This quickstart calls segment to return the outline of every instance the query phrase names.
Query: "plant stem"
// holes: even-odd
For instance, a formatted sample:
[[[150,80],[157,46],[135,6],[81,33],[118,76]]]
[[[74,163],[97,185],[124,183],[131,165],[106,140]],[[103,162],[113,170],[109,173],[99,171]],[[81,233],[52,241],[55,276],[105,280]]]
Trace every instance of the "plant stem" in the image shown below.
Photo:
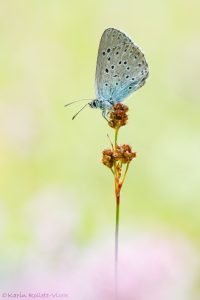
[[[114,170],[115,186],[116,204],[116,214],[115,233],[115,300],[119,299],[118,298],[118,249],[119,231],[119,222],[120,204],[120,191],[121,189],[119,183],[119,178],[116,166],[116,161],[114,164]],[[114,149],[116,152],[117,145],[117,141],[119,129],[120,128],[116,128],[115,131],[115,136]]]
[[[117,144],[117,140],[119,128],[118,126],[115,130],[115,144],[114,145],[116,150]]]
[[[119,230],[119,221],[120,205],[120,200],[119,197],[117,202],[116,200],[116,218],[115,235],[115,299],[117,300],[118,298],[118,246]],[[121,195],[117,196],[120,197],[120,196]]]
[[[121,182],[121,188],[123,184],[126,177],[127,172],[129,167],[130,162],[128,163],[127,163],[125,171],[123,178]]]

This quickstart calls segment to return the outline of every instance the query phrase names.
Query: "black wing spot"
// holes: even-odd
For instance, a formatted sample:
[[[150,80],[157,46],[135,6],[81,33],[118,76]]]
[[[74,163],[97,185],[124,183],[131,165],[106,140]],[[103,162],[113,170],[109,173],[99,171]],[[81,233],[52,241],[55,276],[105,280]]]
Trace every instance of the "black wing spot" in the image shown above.
[[[123,62],[119,61],[119,65],[120,64]]]
[[[104,50],[102,53],[104,57],[106,53],[105,52]]]
[[[107,73],[110,71],[106,68],[105,71]]]
[[[111,68],[114,69],[114,65],[112,65]]]
[[[110,61],[110,57],[108,57],[108,61]]]
[[[133,87],[129,86],[129,90],[133,89],[131,88]]]
[[[141,63],[139,63],[138,66],[141,67]]]
[[[130,77],[127,75],[126,78],[127,79]]]
[[[113,77],[118,77],[118,75],[114,75]]]
[[[108,54],[111,50],[109,47],[107,50],[107,52]]]
[[[133,77],[132,80],[133,81],[136,79]]]
[[[108,86],[107,82],[106,84],[105,82],[105,86]]]
[[[127,67],[127,70],[130,70],[130,67]]]
[[[116,54],[117,55],[120,53],[117,51]]]
[[[128,64],[127,63],[127,61],[124,61],[124,65]]]
[[[116,85],[118,85],[118,82],[116,82]]]

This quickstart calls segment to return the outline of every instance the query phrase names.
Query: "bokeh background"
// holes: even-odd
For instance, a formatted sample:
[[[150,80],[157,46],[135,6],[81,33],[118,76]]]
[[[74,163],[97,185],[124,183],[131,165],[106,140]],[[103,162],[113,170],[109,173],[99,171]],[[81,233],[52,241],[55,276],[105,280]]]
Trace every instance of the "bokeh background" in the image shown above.
[[[92,275],[91,259],[96,259],[94,266],[102,260],[101,247],[106,247],[111,262],[114,236],[115,203],[112,177],[108,169],[101,164],[101,151],[109,146],[108,134],[113,138],[113,132],[102,118],[100,111],[87,108],[73,122],[70,117],[82,107],[80,103],[65,109],[64,104],[72,100],[95,97],[94,79],[98,46],[102,32],[108,27],[114,27],[127,32],[144,51],[150,68],[150,75],[145,86],[125,101],[130,108],[128,125],[121,130],[119,142],[131,144],[138,155],[131,167],[122,194],[120,240],[122,250],[126,244],[129,254],[121,250],[121,256],[127,259],[123,272],[140,281],[136,288],[126,282],[122,299],[144,299],[200,299],[198,254],[200,247],[200,98],[199,80],[200,60],[200,4],[199,0],[138,1],[126,0],[120,1],[106,0],[98,1],[8,0],[0,2],[0,67],[0,133],[1,137],[0,158],[0,292],[12,292],[22,290],[65,292],[69,299],[112,299],[112,297],[98,294],[89,297],[86,287],[91,286],[88,278]],[[77,278],[85,280],[84,287],[74,288],[80,295],[74,296],[73,285]],[[161,265],[153,283],[150,269],[154,270]],[[159,291],[158,278],[163,280],[162,297]],[[130,270],[129,259],[138,265]]]

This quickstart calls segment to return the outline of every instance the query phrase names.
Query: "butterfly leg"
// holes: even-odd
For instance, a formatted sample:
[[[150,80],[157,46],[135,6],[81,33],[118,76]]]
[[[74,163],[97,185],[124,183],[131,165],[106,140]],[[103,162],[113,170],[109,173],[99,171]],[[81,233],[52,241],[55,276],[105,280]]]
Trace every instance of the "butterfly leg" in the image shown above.
[[[112,109],[113,105],[114,104],[112,104],[108,101],[104,101],[102,106],[101,107],[102,111],[102,115],[107,122],[109,121],[109,117],[108,119],[110,111]]]
[[[102,110],[102,115],[107,122],[109,121],[107,117],[109,112],[110,111],[104,110]]]

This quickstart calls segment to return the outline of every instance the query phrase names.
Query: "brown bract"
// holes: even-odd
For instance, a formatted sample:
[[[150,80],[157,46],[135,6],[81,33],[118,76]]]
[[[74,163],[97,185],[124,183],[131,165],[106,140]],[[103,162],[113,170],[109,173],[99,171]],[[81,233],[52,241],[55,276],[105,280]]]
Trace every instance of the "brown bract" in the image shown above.
[[[125,105],[121,103],[118,103],[114,105],[112,110],[109,114],[109,120],[108,122],[109,126],[116,129],[121,127],[122,126],[126,125],[127,121],[128,121],[128,117],[127,113],[128,111],[128,107]]]

